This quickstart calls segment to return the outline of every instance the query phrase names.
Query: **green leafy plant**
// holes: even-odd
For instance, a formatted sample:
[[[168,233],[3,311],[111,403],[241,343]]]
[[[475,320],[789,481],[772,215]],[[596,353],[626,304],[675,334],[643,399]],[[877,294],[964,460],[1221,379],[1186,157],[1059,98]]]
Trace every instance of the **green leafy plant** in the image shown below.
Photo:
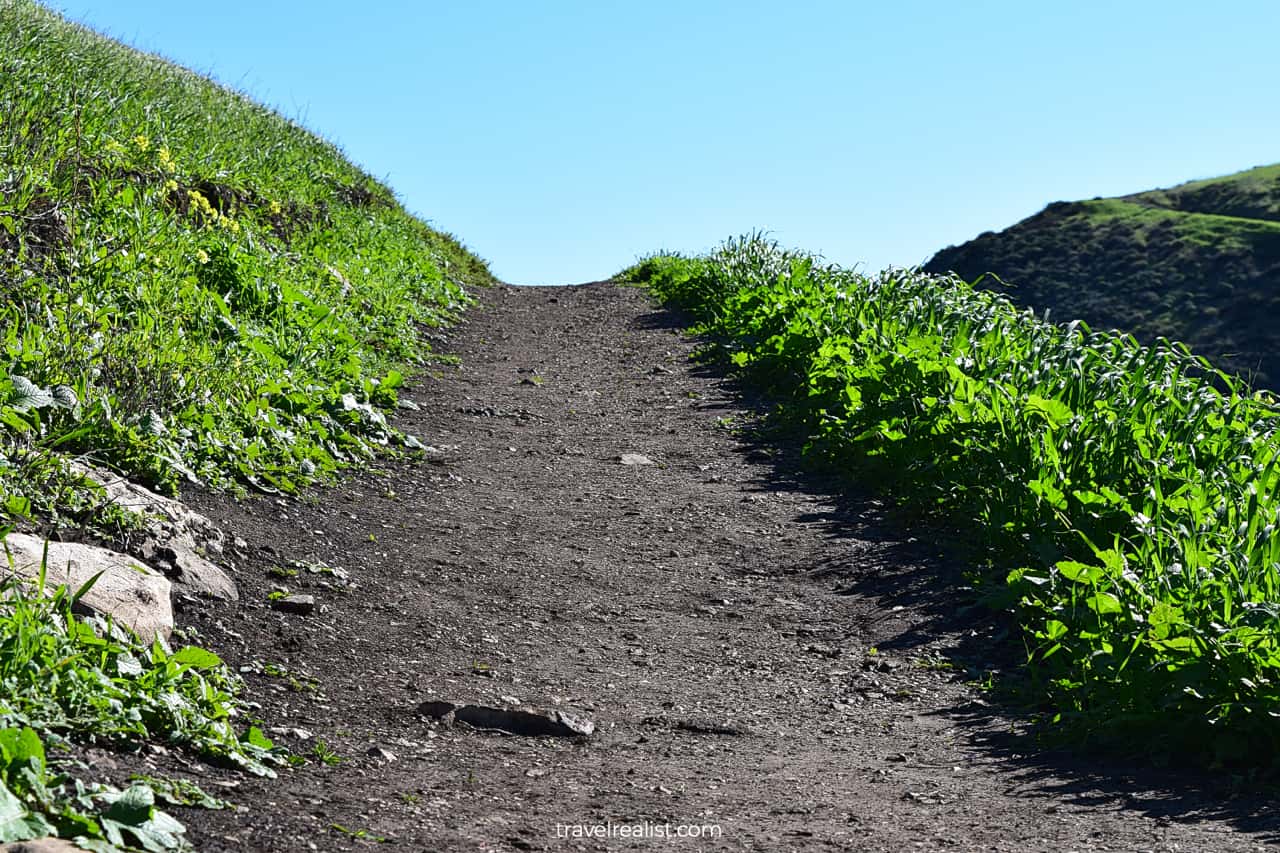
[[[31,592],[13,577],[0,582],[0,724],[27,726],[59,736],[91,736],[104,741],[124,742],[154,738],[187,747],[210,758],[224,760],[261,775],[273,775],[269,764],[278,762],[267,746],[238,737],[232,724],[240,709],[236,696],[241,684],[214,653],[193,645],[174,651],[158,638],[148,645],[106,621],[76,616],[71,608],[89,590],[96,577],[73,593],[65,587],[45,591],[43,574]]]
[[[323,741],[317,741],[313,748],[312,753],[316,759],[327,766],[336,766],[342,762],[343,758]]]
[[[1280,408],[1269,394],[1252,392],[1176,343],[1144,348],[1124,334],[1095,332],[1082,323],[1053,325],[956,279],[900,270],[860,276],[750,234],[701,259],[664,254],[645,259],[624,274],[695,317],[721,362],[776,396],[782,417],[809,437],[807,452],[827,466],[882,485],[915,511],[963,523],[987,554],[991,571],[976,580],[994,601],[1016,612],[1028,651],[1030,672],[1054,723],[1075,736],[1220,762],[1265,764],[1280,752],[1280,421]]]
[[[156,807],[156,792],[148,782],[138,781],[123,791],[104,784],[90,787],[50,772],[40,736],[32,728],[0,728],[0,843],[25,841],[52,836],[73,838],[80,847],[103,852],[140,849],[157,853],[191,849],[184,839],[185,827],[173,817]]]
[[[332,823],[331,829],[340,833],[353,840],[367,841],[375,843],[388,843],[390,839],[373,833],[364,829],[353,829],[337,823]]]

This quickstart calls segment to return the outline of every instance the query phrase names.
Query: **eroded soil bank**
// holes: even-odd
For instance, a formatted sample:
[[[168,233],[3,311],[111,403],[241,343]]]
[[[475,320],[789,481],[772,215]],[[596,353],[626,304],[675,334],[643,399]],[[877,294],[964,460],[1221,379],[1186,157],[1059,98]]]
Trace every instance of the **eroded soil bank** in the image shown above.
[[[1219,782],[1039,753],[960,670],[1000,665],[983,626],[956,612],[955,568],[920,534],[893,529],[874,500],[834,497],[794,473],[793,453],[756,448],[735,429],[752,416],[724,379],[689,362],[693,342],[641,291],[605,283],[566,288],[493,288],[438,348],[462,357],[412,388],[400,425],[436,450],[423,461],[379,464],[301,502],[195,496],[192,504],[248,543],[236,566],[241,602],[191,606],[178,617],[235,666],[245,666],[271,735],[311,761],[267,782],[163,755],[152,758],[168,771],[184,771],[240,806],[233,811],[180,813],[204,851],[361,849],[380,837],[405,850],[703,849],[708,850],[1254,850],[1279,838],[1268,800],[1225,794]],[[595,723],[590,738],[520,736],[444,724],[417,712],[425,701],[560,710]],[[282,613],[267,605],[273,587],[316,596],[313,614]],[[626,838],[622,826],[702,834],[698,839]],[[107,770],[137,761],[101,756]],[[588,837],[611,823],[615,838]]]

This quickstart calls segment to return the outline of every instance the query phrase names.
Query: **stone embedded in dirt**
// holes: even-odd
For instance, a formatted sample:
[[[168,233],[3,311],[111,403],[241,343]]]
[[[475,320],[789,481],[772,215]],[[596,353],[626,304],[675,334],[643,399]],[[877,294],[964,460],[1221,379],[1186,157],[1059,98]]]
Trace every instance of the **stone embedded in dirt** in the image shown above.
[[[726,736],[741,736],[751,734],[748,729],[727,722],[723,723],[711,720],[699,719],[672,719],[665,716],[653,715],[644,717],[640,725],[672,729],[697,734],[704,734]]]
[[[111,473],[91,466],[75,464],[73,470],[102,487],[109,503],[144,517],[146,535],[133,554],[165,574],[180,590],[196,595],[232,601],[239,599],[235,582],[208,558],[208,554],[221,555],[226,541],[225,533],[206,517],[189,509],[180,502],[160,495]]]
[[[442,720],[455,712],[460,706],[456,703],[444,701],[427,701],[418,706],[417,712],[421,715]]]
[[[303,594],[293,594],[271,600],[271,606],[276,610],[297,615],[310,615],[315,609],[315,600],[314,596]]]
[[[634,453],[623,453],[618,456],[617,460],[621,465],[628,466],[644,466],[656,464],[652,459],[642,454]]]
[[[376,745],[369,748],[366,752],[368,756],[381,763],[389,764],[398,760],[396,754],[382,747]]]
[[[147,642],[159,635],[167,640],[174,628],[170,581],[139,560],[100,547],[75,543],[49,542],[46,569],[46,593],[51,593],[63,584],[73,593],[97,573],[101,575],[91,589],[78,601],[78,606],[113,619],[116,623],[130,628]],[[4,543],[12,564],[0,566],[0,578],[14,573],[21,577],[34,580],[39,574],[46,545],[44,539],[14,532],[5,538]]]
[[[511,709],[502,709],[478,705],[467,705],[445,701],[427,701],[418,707],[418,714],[439,720],[445,724],[464,723],[475,728],[498,730],[521,736],[588,737],[594,733],[595,725],[588,719],[559,710],[542,711]]]

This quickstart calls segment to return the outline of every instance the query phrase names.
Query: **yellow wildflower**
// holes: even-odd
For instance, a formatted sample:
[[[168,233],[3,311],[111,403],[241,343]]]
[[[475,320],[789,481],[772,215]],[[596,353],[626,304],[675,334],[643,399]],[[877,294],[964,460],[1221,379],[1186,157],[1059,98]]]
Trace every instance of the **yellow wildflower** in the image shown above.
[[[175,192],[179,189],[178,184],[175,179],[170,179],[165,182],[164,187],[165,191],[170,193]]]
[[[157,158],[161,169],[166,172],[172,172],[175,165],[170,150],[165,146],[161,146],[158,150]]]
[[[279,215],[282,211],[282,207],[278,201],[272,200],[270,203],[269,210],[272,215]]]
[[[187,193],[195,212],[203,218],[216,221],[219,215],[214,209],[206,197],[197,190],[188,190]]]
[[[150,146],[150,140],[145,134],[138,134],[132,140],[139,151],[146,151]]]
[[[197,261],[201,264],[206,264],[209,260],[209,255],[202,249],[198,249],[196,252],[196,257]]]

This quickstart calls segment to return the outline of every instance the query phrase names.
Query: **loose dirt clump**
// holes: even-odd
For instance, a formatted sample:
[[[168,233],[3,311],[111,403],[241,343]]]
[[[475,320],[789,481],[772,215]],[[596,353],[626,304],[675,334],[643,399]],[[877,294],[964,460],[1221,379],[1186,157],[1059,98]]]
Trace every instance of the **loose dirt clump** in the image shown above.
[[[244,540],[233,554],[241,601],[188,604],[177,619],[246,674],[266,731],[308,762],[274,781],[239,775],[171,754],[147,757],[158,770],[188,775],[239,805],[235,810],[181,813],[202,851],[360,849],[381,838],[405,850],[655,849],[655,833],[685,833],[676,850],[1253,850],[1278,838],[1266,799],[1231,796],[1223,783],[1041,753],[971,677],[1010,665],[980,616],[955,612],[960,571],[935,547],[891,526],[875,499],[835,496],[798,473],[795,450],[758,447],[751,438],[755,414],[724,379],[689,362],[695,343],[641,291],[600,282],[568,289],[492,287],[447,342],[462,364],[437,368],[410,393],[399,426],[428,445],[418,460],[380,463],[299,501],[188,495],[194,507]],[[590,723],[590,736],[549,736],[551,722],[521,729],[534,708],[541,719]],[[293,595],[312,596],[312,608],[276,610],[271,604]]]

